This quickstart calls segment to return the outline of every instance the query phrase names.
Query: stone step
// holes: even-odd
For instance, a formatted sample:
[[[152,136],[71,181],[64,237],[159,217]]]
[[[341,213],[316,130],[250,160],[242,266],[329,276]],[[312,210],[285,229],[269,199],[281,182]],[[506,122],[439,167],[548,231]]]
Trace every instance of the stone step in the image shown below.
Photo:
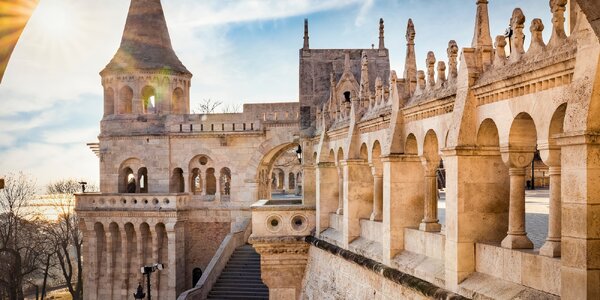
[[[260,292],[254,292],[238,291],[234,291],[228,290],[230,291],[210,291],[209,296],[260,296],[264,296],[268,297],[268,291]]]

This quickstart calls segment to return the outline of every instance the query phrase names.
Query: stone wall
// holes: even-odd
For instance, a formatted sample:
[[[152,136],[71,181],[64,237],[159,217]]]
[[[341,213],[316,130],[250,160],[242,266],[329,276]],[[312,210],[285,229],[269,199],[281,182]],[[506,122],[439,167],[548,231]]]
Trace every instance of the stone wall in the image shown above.
[[[208,264],[226,235],[230,232],[230,223],[226,222],[188,222],[186,225],[186,238],[185,242],[186,264],[186,277],[185,288],[187,289],[192,288],[192,272],[194,268],[199,268],[204,272]]]
[[[403,298],[414,299],[429,299],[413,289],[395,283],[372,271],[315,247],[310,247],[309,254],[309,258],[303,283],[302,299],[399,299]]]

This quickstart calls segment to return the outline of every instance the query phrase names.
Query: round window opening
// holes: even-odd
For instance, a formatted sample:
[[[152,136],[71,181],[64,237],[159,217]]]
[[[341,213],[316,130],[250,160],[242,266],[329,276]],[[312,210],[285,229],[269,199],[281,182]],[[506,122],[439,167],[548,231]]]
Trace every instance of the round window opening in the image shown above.
[[[199,158],[199,163],[202,165],[206,165],[208,161],[207,157],[203,157],[205,156]]]
[[[267,218],[266,223],[267,226],[266,226],[268,230],[274,233],[280,230],[281,228],[282,221],[280,216],[276,215],[272,215]]]
[[[291,226],[293,230],[298,231],[302,231],[306,229],[308,225],[308,221],[306,217],[301,215],[297,215],[293,217],[291,221]]]

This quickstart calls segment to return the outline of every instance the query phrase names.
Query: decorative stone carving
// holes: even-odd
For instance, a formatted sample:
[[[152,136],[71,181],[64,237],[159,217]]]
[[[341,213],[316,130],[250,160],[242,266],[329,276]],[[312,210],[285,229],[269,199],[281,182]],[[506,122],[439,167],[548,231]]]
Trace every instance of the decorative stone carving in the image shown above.
[[[505,47],[507,44],[506,39],[504,35],[497,35],[495,39],[496,54],[494,60],[494,66],[503,66],[506,62],[506,56]]]
[[[449,79],[452,80],[456,78],[458,74],[457,64],[458,50],[459,50],[456,41],[452,40],[451,39],[448,43],[447,53],[448,57],[449,73]]]
[[[521,9],[519,8],[514,8],[512,16],[510,20],[511,27],[513,31],[511,39],[512,46],[511,51],[510,58],[510,62],[514,62],[519,61],[524,53],[524,41],[525,37],[523,33],[524,23],[526,19]]]
[[[548,44],[549,47],[555,47],[560,46],[566,37],[564,26],[565,20],[564,13],[566,9],[567,0],[550,0],[549,3],[553,16],[552,20],[553,26],[552,32],[550,40]]]
[[[446,66],[445,62],[441,61],[439,61],[437,67],[437,76],[438,74],[437,84],[438,86],[442,86],[446,80],[446,76],[445,72],[446,70]]]
[[[384,40],[384,22],[383,18],[380,18],[379,25],[379,50],[381,50],[385,49]]]
[[[418,84],[420,90],[424,90],[426,88],[425,75],[424,71],[422,70],[420,70],[417,72]]]
[[[544,27],[541,19],[536,18],[532,20],[530,28],[531,34],[531,42],[530,46],[528,50],[528,54],[535,54],[540,52],[544,50],[546,46],[543,40],[542,34]]]
[[[412,19],[409,19],[407,24],[406,35],[407,45],[405,63],[404,77],[407,81],[409,94],[413,94],[417,86],[417,70],[415,50],[414,46],[415,44],[415,37],[416,33]]]
[[[436,59],[434,53],[430,50],[427,55],[426,61],[427,69],[427,81],[429,86],[431,86],[435,85],[435,73],[434,71]]]

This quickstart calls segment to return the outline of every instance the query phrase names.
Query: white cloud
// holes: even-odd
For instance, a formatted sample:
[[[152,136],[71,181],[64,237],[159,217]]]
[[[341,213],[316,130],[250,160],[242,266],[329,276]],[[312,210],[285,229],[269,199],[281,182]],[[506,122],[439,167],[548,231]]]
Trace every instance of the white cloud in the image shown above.
[[[42,141],[49,144],[71,144],[75,143],[84,144],[88,142],[95,141],[99,133],[99,129],[97,125],[92,127],[76,128],[56,129],[49,131],[44,131],[42,134]]]
[[[366,16],[367,16],[372,6],[373,6],[374,0],[365,0],[363,4],[361,6],[357,15],[355,19],[355,26],[359,27],[363,25],[364,24],[366,20]]]

